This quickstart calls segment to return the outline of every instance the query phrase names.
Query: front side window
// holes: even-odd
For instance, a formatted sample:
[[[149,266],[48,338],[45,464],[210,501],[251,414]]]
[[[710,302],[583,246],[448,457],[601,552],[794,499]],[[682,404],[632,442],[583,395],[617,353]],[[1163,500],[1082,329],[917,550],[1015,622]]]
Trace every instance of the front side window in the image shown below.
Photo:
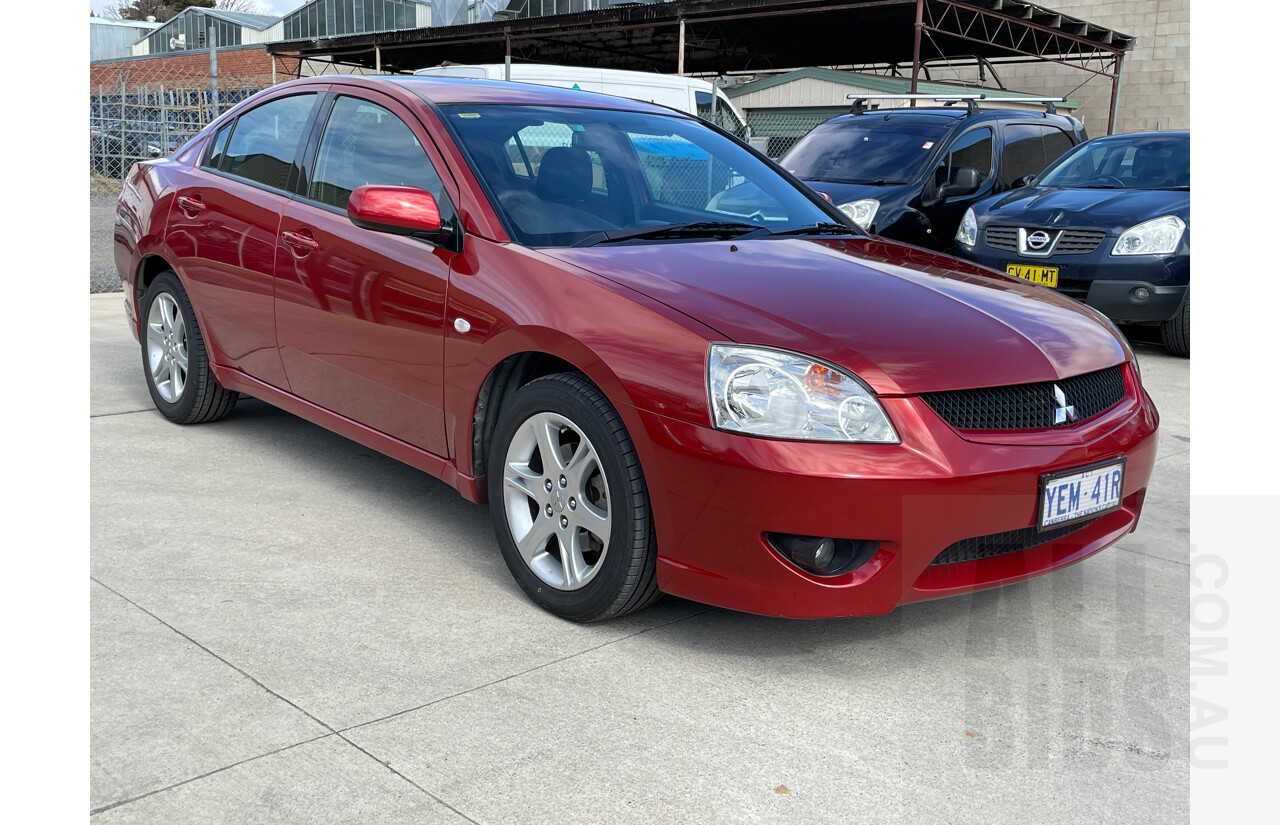
[[[990,128],[984,127],[963,134],[953,145],[946,166],[946,181],[953,181],[956,170],[963,168],[972,168],[977,170],[980,181],[985,182],[991,173],[993,156],[993,136]]]
[[[222,167],[222,171],[280,190],[287,189],[290,170],[297,152],[298,146],[316,97],[313,92],[276,99],[250,110],[239,116],[231,133]]]
[[[344,210],[352,192],[361,185],[406,185],[426,190],[435,197],[444,215],[445,203],[442,183],[425,151],[409,127],[397,116],[382,106],[357,98],[344,96],[337,99],[325,125],[307,195],[312,199]]]

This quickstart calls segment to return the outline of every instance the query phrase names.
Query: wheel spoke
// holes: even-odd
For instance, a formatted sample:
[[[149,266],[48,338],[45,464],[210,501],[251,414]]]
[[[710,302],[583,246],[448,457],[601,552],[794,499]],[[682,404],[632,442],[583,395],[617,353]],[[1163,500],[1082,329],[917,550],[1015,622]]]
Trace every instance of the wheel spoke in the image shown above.
[[[565,588],[573,588],[580,584],[587,572],[585,560],[583,559],[579,543],[580,539],[578,531],[574,530],[566,537],[563,533],[557,537],[561,552],[561,566],[563,571],[564,583]]]
[[[554,465],[555,470],[563,471],[565,467],[559,443],[559,426],[546,417],[539,417],[533,422],[533,426],[539,450],[542,456],[544,472],[550,473]]]
[[[166,295],[161,297],[162,305],[162,311],[165,317],[165,323],[167,328],[175,333],[179,315],[176,303],[172,298]]]
[[[581,491],[583,484],[590,474],[592,468],[596,465],[594,453],[589,443],[585,438],[581,438],[575,451],[564,467],[565,474],[573,481],[573,487]]]
[[[514,474],[509,472],[504,477],[504,486],[520,493],[532,500],[538,501],[534,493],[531,480],[522,474]]]
[[[610,535],[611,521],[608,513],[583,499],[579,504],[575,514],[578,525],[588,532],[594,535],[603,543],[607,544]]]
[[[545,544],[555,529],[552,520],[539,518],[534,521],[530,529],[516,543],[522,557],[528,563],[532,564],[537,557],[543,554]]]

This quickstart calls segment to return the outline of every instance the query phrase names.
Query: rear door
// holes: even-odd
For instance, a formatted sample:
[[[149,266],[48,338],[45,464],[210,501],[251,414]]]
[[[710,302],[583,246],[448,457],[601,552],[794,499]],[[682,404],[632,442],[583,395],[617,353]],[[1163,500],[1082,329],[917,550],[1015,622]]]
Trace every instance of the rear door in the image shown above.
[[[443,414],[443,329],[446,288],[455,251],[420,240],[361,229],[352,224],[345,211],[352,190],[363,184],[412,185],[433,193],[445,223],[453,222],[456,186],[447,191],[439,171],[445,167],[420,122],[397,102],[372,90],[338,94],[328,101],[318,119],[323,126],[308,153],[297,198],[283,209],[276,260],[276,317],[281,357],[293,392],[315,404],[432,453],[448,457]]]
[[[245,111],[215,134],[199,166],[187,173],[179,187],[165,235],[194,306],[210,354],[216,363],[238,369],[275,387],[289,388],[276,347],[273,295],[276,238],[301,143],[320,95],[314,91],[274,98]]]

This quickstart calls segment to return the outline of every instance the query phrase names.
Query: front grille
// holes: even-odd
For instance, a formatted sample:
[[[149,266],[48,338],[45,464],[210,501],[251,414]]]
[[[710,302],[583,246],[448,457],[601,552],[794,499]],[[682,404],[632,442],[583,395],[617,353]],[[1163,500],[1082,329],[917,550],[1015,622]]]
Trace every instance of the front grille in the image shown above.
[[[1054,249],[1054,254],[1085,254],[1090,253],[1097,249],[1106,236],[1106,232],[1094,230],[1073,230],[1069,229],[1063,231]]]
[[[1105,231],[1091,230],[1064,229],[1053,248],[1053,255],[1087,254],[1096,250],[1106,236]],[[1018,232],[1017,227],[1001,226],[987,226],[984,231],[984,237],[987,245],[992,248],[1019,253]],[[1028,231],[1034,231],[1035,227],[1027,227]],[[1056,230],[1048,229],[1051,234]]]
[[[1074,406],[1074,420],[1065,423],[1076,423],[1092,418],[1119,403],[1125,395],[1125,384],[1121,365],[1098,371],[1056,381],[923,394],[924,399],[950,426],[963,430],[1014,430],[1047,429],[1055,426],[1055,412],[1060,408],[1055,398],[1055,386],[1064,393],[1067,405]]]
[[[1013,227],[997,226],[987,226],[984,233],[986,244],[993,248],[1016,252],[1018,251],[1017,229]]]
[[[1029,549],[1056,541],[1091,524],[1092,520],[1040,532],[1035,526],[1017,530],[960,540],[947,547],[932,561],[930,565],[943,565],[982,560]]]

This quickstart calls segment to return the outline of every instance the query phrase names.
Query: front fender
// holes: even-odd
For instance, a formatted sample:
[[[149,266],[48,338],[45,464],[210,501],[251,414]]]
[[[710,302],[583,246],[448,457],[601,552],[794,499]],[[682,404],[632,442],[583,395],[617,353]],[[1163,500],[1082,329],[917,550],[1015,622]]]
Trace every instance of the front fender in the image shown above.
[[[565,361],[584,373],[608,396],[631,433],[639,433],[643,424],[635,410],[647,410],[694,423],[709,423],[705,384],[705,355],[708,341],[724,339],[715,331],[665,305],[628,288],[522,247],[468,236],[466,250],[454,263],[447,300],[444,353],[446,430],[459,473],[481,475],[484,468],[474,468],[470,447],[475,410],[483,385],[496,366],[511,355],[527,352],[545,353]],[[466,333],[459,332],[454,322],[462,317],[470,327]],[[473,265],[481,256],[485,263],[483,270]]]

